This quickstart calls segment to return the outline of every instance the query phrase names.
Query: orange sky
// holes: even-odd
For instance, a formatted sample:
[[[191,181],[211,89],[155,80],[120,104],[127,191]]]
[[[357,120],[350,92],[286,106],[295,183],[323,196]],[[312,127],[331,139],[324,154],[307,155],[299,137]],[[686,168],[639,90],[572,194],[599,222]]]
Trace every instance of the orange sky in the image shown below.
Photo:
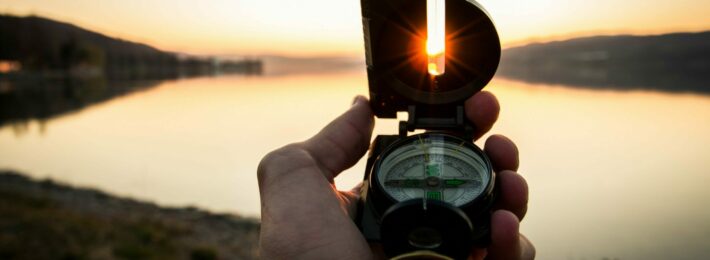
[[[77,0],[69,1],[47,0],[0,0],[0,12],[21,15],[34,14],[68,22],[112,36],[147,43],[164,50],[179,51],[196,54],[218,54],[251,55],[276,54],[297,56],[324,55],[346,55],[361,56],[363,49],[359,0],[212,0],[208,1],[188,0]],[[630,33],[635,34],[654,34],[678,31],[698,31],[710,29],[710,1],[704,0],[651,1],[645,0],[563,0],[481,0],[495,20],[504,46],[511,46],[534,41],[569,38],[582,35]]]

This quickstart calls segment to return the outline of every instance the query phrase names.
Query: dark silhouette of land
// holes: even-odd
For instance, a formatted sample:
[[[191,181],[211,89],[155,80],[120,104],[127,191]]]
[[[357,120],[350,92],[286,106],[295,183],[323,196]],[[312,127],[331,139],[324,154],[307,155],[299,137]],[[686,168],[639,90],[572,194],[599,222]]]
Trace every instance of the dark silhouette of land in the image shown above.
[[[17,123],[19,127],[29,119],[42,120],[79,110],[87,106],[103,102],[122,95],[156,86],[160,80],[173,79],[195,76],[209,76],[232,73],[258,75],[262,74],[262,61],[257,59],[233,60],[220,60],[213,57],[199,57],[163,51],[147,45],[113,38],[69,24],[34,16],[22,17],[0,15],[0,126],[10,123]]]
[[[221,259],[256,259],[260,225],[257,220],[232,215],[210,213],[194,208],[167,208],[144,202],[112,196],[96,190],[75,188],[48,180],[36,181],[15,173],[0,171],[0,259],[191,259],[198,260]]]
[[[599,36],[523,46],[504,50],[498,75],[509,78],[535,83],[559,84],[591,88],[628,90],[641,89],[710,94],[710,31],[697,33],[679,33],[651,36]]]
[[[130,79],[163,79],[199,75],[207,75],[232,72],[258,74],[261,70],[261,60],[221,61],[211,57],[198,57],[163,51],[147,45],[113,38],[69,24],[35,16],[23,17],[0,15],[0,61],[7,61],[19,63],[20,71],[35,77],[39,74],[45,76],[52,75],[88,76],[101,75],[109,78]],[[13,73],[21,75],[24,73]]]
[[[147,45],[113,38],[69,24],[34,16],[24,17],[0,15],[0,126],[11,123],[21,128],[30,119],[43,120],[75,111],[122,95],[156,86],[160,80],[227,73],[262,74],[262,60],[221,60],[211,57],[197,57],[159,50]],[[599,36],[523,46],[504,50],[498,76],[535,83],[558,84],[575,87],[624,90],[641,89],[710,94],[710,32],[680,33],[652,36]],[[321,74],[344,69],[361,68],[363,61],[344,58],[293,58],[266,56],[270,66],[270,75],[310,72]]]

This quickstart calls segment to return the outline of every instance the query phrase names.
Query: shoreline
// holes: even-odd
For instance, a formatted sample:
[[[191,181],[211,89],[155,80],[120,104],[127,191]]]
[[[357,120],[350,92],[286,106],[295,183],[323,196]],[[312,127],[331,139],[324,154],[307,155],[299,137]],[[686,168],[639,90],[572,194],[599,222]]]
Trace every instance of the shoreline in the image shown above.
[[[0,174],[0,258],[5,259],[177,259],[257,259],[259,224],[257,219],[227,214],[217,214],[193,207],[162,207],[157,204],[119,197],[94,189],[74,187],[50,180],[36,180],[16,172],[2,170]]]

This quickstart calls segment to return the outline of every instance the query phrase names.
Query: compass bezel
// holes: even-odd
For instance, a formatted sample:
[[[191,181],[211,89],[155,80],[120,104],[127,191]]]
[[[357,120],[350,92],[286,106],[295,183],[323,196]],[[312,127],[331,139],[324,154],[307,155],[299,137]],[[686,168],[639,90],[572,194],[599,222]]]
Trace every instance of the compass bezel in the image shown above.
[[[373,193],[372,195],[377,197],[375,205],[377,212],[383,213],[390,207],[395,204],[402,202],[391,196],[385,189],[383,185],[379,180],[380,169],[385,158],[386,158],[399,148],[406,145],[410,145],[420,140],[436,138],[441,139],[445,142],[449,142],[460,145],[461,149],[469,149],[483,161],[485,170],[484,174],[489,174],[488,182],[484,184],[485,186],[477,197],[470,201],[459,206],[454,206],[453,204],[443,201],[441,202],[450,204],[455,207],[460,208],[466,212],[476,215],[487,208],[486,205],[493,194],[496,178],[495,172],[494,172],[490,161],[483,151],[471,142],[447,133],[437,132],[429,132],[410,136],[403,138],[388,146],[376,159],[372,168],[368,179],[370,187]]]

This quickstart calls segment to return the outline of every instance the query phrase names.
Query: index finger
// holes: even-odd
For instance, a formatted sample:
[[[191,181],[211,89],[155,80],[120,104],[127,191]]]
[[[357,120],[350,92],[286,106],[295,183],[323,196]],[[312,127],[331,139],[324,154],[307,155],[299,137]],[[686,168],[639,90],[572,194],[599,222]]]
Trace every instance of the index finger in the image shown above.
[[[489,131],[498,118],[500,106],[495,95],[487,91],[479,91],[464,102],[465,113],[469,121],[474,125],[475,129],[474,140],[479,138]]]

